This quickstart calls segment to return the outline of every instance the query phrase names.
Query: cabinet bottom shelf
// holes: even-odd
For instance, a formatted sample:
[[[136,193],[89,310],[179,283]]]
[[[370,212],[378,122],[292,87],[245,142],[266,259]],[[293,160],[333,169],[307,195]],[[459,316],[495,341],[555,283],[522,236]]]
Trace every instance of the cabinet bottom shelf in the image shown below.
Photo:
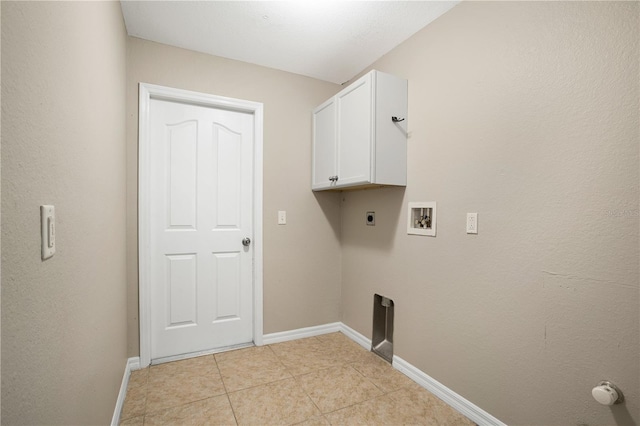
[[[396,188],[402,187],[406,187],[406,185],[400,185],[378,184],[366,184],[362,185],[345,187],[329,188],[314,189],[311,191],[315,192],[330,191],[335,192],[350,191],[361,190],[365,190],[391,187]]]

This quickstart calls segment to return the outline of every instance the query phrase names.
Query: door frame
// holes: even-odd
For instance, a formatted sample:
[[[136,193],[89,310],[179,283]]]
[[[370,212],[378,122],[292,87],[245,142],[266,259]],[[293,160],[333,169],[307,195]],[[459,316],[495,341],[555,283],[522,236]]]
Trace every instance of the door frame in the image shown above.
[[[262,243],[263,175],[263,103],[218,96],[139,82],[138,186],[138,224],[139,320],[140,346],[140,366],[145,367],[151,364],[151,341],[150,288],[150,230],[149,219],[151,211],[150,206],[150,154],[149,107],[152,99],[158,99],[243,112],[252,114],[254,118],[253,199],[253,230],[252,243],[254,252],[253,267],[253,339],[254,345],[261,346],[263,341],[263,247]]]

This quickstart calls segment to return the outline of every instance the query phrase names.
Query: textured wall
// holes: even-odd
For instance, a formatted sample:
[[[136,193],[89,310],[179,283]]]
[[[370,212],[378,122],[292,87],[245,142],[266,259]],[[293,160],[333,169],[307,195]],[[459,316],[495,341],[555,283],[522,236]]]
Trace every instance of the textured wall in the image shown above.
[[[409,78],[409,142],[408,187],[343,193],[343,322],[369,336],[371,332],[373,294],[378,292],[395,300],[395,353],[507,424],[640,424],[639,269],[639,11],[639,3],[559,2],[463,2],[374,64],[374,68]],[[406,235],[408,201],[437,201],[437,238]],[[596,403],[589,391],[601,378],[613,380],[626,394],[627,403],[610,409]],[[465,234],[466,212],[478,212],[479,234],[474,236]],[[365,227],[364,216],[367,210],[376,210],[376,227]]]
[[[2,2],[2,384],[2,422],[8,424],[108,424],[112,416],[126,361],[125,156],[125,84],[126,37],[119,2]],[[56,206],[57,246],[55,257],[44,261],[40,257],[40,220],[39,207],[42,203]]]
[[[310,170],[311,110],[338,90],[340,86],[293,74],[168,46],[135,38],[128,38],[127,107],[127,229],[129,356],[138,356],[139,346],[137,243],[137,164],[138,82],[144,82],[264,103],[264,182],[263,186],[264,314],[264,333],[270,333],[339,321],[340,287],[340,208],[339,195],[334,193],[313,194],[310,190]],[[287,210],[287,225],[277,225],[277,210]]]

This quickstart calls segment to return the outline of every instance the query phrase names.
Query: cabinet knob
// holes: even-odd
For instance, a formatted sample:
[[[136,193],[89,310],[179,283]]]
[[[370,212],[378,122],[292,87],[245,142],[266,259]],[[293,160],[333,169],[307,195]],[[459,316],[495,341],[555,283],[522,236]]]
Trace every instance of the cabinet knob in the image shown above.
[[[330,176],[329,179],[330,181],[335,182],[338,180],[338,176]]]
[[[401,118],[394,116],[390,117],[392,118],[392,122],[396,123],[401,122],[405,120],[405,118]]]

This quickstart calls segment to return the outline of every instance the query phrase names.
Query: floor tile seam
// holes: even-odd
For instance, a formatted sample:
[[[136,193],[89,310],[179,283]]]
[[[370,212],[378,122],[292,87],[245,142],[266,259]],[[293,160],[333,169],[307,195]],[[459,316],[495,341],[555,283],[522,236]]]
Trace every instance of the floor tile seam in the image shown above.
[[[219,397],[227,394],[225,392],[224,394],[220,394],[208,396],[203,398],[196,399],[174,405],[157,410],[149,412],[145,411],[144,416],[154,416],[161,412],[171,410],[179,407],[183,407],[194,403],[203,401],[214,398]],[[137,417],[139,416],[134,416]]]
[[[220,359],[215,358],[218,365],[223,364],[237,362],[235,361],[254,357],[261,356],[264,349],[262,352],[258,351],[254,351],[250,353],[244,355],[240,355],[236,357],[231,357],[233,358],[218,360]],[[269,346],[267,345],[263,346],[256,346],[252,348],[255,348],[266,348]],[[243,349],[238,349],[239,351],[248,349],[252,349],[250,348],[241,348]],[[235,351],[223,352],[229,354]],[[275,353],[271,352],[274,357]]]
[[[315,361],[320,364],[331,364],[331,366],[335,366],[336,364],[335,360],[331,358],[327,358],[306,356],[295,356],[293,357],[284,357],[279,361],[287,368],[295,368],[299,366],[303,366],[307,365],[311,362]]]
[[[225,351],[212,354],[217,363],[222,362],[226,362],[223,360],[219,360],[218,357],[226,354],[230,354],[234,352],[239,351],[255,348],[260,348],[260,346],[256,346],[254,345],[252,346],[251,346],[235,349]],[[243,356],[238,356],[239,359]],[[234,358],[230,359],[233,360],[233,359]]]
[[[187,376],[186,378],[196,376],[200,377],[204,373],[217,371],[219,375],[220,374],[219,370],[216,365],[216,369],[210,368],[203,371],[199,371],[199,369],[192,369],[177,371],[171,373],[159,375],[156,374],[152,381],[150,377],[149,383],[158,381],[159,380],[163,381],[172,378],[176,378],[183,379]]]
[[[276,359],[283,367],[283,368],[287,369],[287,367],[282,360],[280,356],[276,353],[272,347],[272,345],[267,345],[267,346],[273,355]],[[288,372],[291,374],[293,373]]]
[[[408,389],[411,385],[413,383],[408,383],[392,389],[386,390],[385,389],[382,385],[378,385],[373,379],[372,377],[367,376],[360,372],[356,369],[364,378],[374,385],[377,389],[381,391],[383,395],[385,395],[404,389]]]
[[[278,379],[271,382],[259,384],[258,385],[252,386],[246,388],[230,391],[231,392],[226,392],[228,395],[232,395],[237,393],[251,389],[255,389],[255,388],[272,384],[292,379],[295,377],[286,377],[288,378]]]
[[[146,406],[148,390],[148,387],[145,386],[144,394],[142,398],[144,399],[143,410],[143,415],[145,410],[146,412]],[[124,412],[124,408],[127,401],[126,394],[124,399],[123,406],[121,412],[121,416]],[[138,417],[133,415],[126,418],[122,418],[124,419],[122,420],[131,418],[136,417]],[[127,387],[127,392],[128,394],[129,390]]]
[[[222,369],[236,369],[243,364],[249,363],[254,365],[246,366],[246,365],[242,368],[248,368],[246,367],[263,369],[267,370],[271,370],[279,368],[285,368],[285,365],[281,361],[276,358],[272,359],[258,359],[248,360],[246,357],[243,361],[237,360],[234,362],[225,362],[219,366],[219,370],[222,375]]]
[[[236,421],[236,426],[238,423],[237,418],[235,414],[235,409],[234,411],[233,406],[229,397],[229,392],[227,388],[227,386],[225,382],[219,367],[217,359],[216,360],[214,355],[214,359],[216,363],[216,367],[218,370],[224,391],[225,396],[226,396],[229,403],[233,412],[235,421]]]
[[[317,404],[314,400],[310,393],[298,382],[300,386],[305,393],[308,397],[318,409],[323,416],[337,411],[363,403],[367,401],[382,397],[386,395],[385,393],[382,393],[373,397],[367,398],[361,401],[355,402],[354,403],[337,409],[332,411],[326,412],[322,411],[322,410]],[[379,390],[375,385],[374,383],[374,387]],[[295,377],[297,382],[298,377]],[[307,374],[312,374],[311,372]]]
[[[213,356],[217,371],[224,390],[225,395],[227,395],[227,400],[228,398],[228,391],[226,383],[225,383],[219,363],[215,356],[215,354],[213,354]],[[237,419],[236,422],[237,424]]]
[[[243,371],[233,371],[231,375],[228,371],[221,375],[222,379],[227,378],[225,379],[231,380],[234,378],[244,378],[249,380],[257,374],[259,373],[261,375],[277,373],[283,373],[291,375],[284,366],[278,366],[271,368],[262,368],[258,370],[254,371],[245,371],[246,369],[241,370]]]
[[[285,370],[286,371],[293,376],[294,376],[293,372],[291,371],[291,367],[290,367],[282,360],[280,356],[278,356],[273,350],[271,351],[275,353],[274,354],[279,363]]]
[[[183,367],[188,364],[196,364],[196,361],[200,361],[200,363],[204,363],[208,357],[212,358],[214,362],[216,361],[213,354],[206,354],[202,355],[193,356],[189,358],[171,361],[154,364],[144,367],[149,369],[149,375],[154,371],[158,369],[163,367],[166,369],[178,368]],[[190,367],[194,365],[189,365]]]
[[[330,425],[330,423],[324,414],[320,413],[322,414],[312,416],[305,419],[299,422],[294,423],[289,425],[290,426],[297,426],[301,425],[307,421],[314,418],[319,417],[321,417],[325,419]]]
[[[322,415],[326,417],[327,416],[334,413],[359,405],[364,404],[364,403],[380,397],[385,395],[379,395],[373,398],[369,398],[362,401],[355,402],[349,405],[341,407],[331,411],[323,412],[321,411]]]
[[[241,391],[258,387],[274,383],[281,381],[290,379],[295,378],[289,372],[285,371],[285,373],[289,375],[289,377],[281,378],[276,379],[256,384],[241,388],[228,391],[228,389],[226,393],[235,393]]]
[[[291,374],[296,378],[319,372],[330,369],[346,365],[344,364],[341,364],[337,365],[333,365],[325,367],[322,367],[305,372],[297,375],[292,373]]]
[[[350,405],[343,407],[337,409],[329,412],[323,413],[323,415],[331,425],[334,425],[328,417],[331,414],[333,414],[343,410],[346,410],[350,408],[370,402],[377,399],[385,399],[393,405],[398,403],[387,395],[389,394],[383,394],[374,397],[366,399],[362,401],[354,403]],[[411,423],[409,424],[423,425],[423,423]],[[440,422],[437,423],[440,426]]]
[[[280,354],[273,352],[276,354],[276,358],[282,362],[289,361],[294,362],[305,359],[310,358],[318,359],[327,358],[334,358],[326,355],[330,355],[330,352],[323,350],[318,351],[287,351]]]
[[[347,364],[347,365],[344,366],[351,368],[353,370],[362,378],[367,382],[371,384],[377,389],[384,393],[371,379],[362,373],[352,366]]]
[[[303,340],[307,340],[310,341],[314,340],[316,341],[312,344],[315,345],[321,345],[323,341],[319,340],[316,336],[312,336],[308,337],[305,337],[281,342],[273,343],[266,345],[267,346],[271,347],[271,348],[274,352],[276,351],[272,348],[277,346],[279,345],[283,345],[287,343],[294,342],[298,342]]]
[[[142,383],[133,382],[130,379],[127,385],[127,391],[130,389],[134,389],[142,387],[147,385],[148,383],[148,374],[144,382]]]
[[[375,388],[382,392],[383,395],[385,395],[395,391],[409,387],[410,384],[405,385],[395,389],[386,391],[380,386],[375,383],[372,379],[360,371],[352,365],[350,364],[355,364],[359,362],[353,362],[355,363],[347,364],[354,370],[367,381],[375,386]]]
[[[318,411],[316,411],[322,415],[324,415],[320,409],[313,400],[307,392],[293,376],[288,378],[277,380],[272,382],[254,386],[229,393],[227,393],[227,396],[231,405],[232,409],[234,409],[231,400],[231,395],[243,391],[250,389],[253,389],[275,383],[282,382],[293,379],[294,383],[298,388],[302,392]],[[316,416],[317,414],[312,416],[305,419],[297,423],[301,423],[311,418]],[[240,424],[236,417],[236,421],[238,425]],[[235,409],[234,414],[235,416]]]
[[[236,414],[235,410],[229,396],[229,393],[225,393],[225,395],[226,397],[232,412],[236,425],[239,425],[238,418]]]
[[[298,380],[295,376],[294,379],[299,388],[300,388],[307,397],[316,408],[321,415],[325,415],[324,414],[318,405],[304,387]],[[309,419],[305,419],[304,421],[308,420]]]
[[[145,393],[144,400],[144,405],[143,407],[142,414],[127,416],[129,417],[121,417],[121,421],[122,420],[125,420],[143,415],[146,411],[146,408],[147,398]],[[124,403],[123,406],[121,413],[121,416],[124,414]],[[125,401],[126,403],[126,398]]]
[[[410,385],[410,384],[400,386],[400,387],[385,391],[374,383],[379,390],[383,392],[383,395],[388,395],[395,392],[405,389],[408,389]]]
[[[168,409],[177,407],[204,400],[212,398],[221,396],[227,393],[225,389],[221,392],[217,392],[214,394],[210,394],[206,396],[199,398],[194,399],[184,402],[183,402],[156,410],[152,411],[148,411],[149,399],[147,396],[145,403],[145,414],[151,414]],[[224,383],[223,386],[224,388]]]

